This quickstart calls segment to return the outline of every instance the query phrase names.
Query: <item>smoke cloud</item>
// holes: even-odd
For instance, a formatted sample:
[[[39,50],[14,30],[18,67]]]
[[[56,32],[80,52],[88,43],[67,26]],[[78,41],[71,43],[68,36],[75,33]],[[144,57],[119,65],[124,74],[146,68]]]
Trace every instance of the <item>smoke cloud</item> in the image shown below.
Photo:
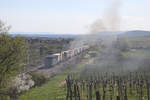
[[[118,43],[118,34],[120,30],[121,17],[120,14],[119,9],[120,11],[121,4],[120,0],[115,0],[111,5],[105,12],[101,19],[98,19],[96,20],[90,25],[89,32],[87,35],[81,37],[74,40],[71,45],[71,48],[76,48],[85,45],[85,44],[91,46],[96,46],[99,50],[97,54],[97,60],[91,65],[87,65],[89,66],[93,68],[99,69],[99,67],[101,71],[111,72],[126,71],[134,71],[140,68],[142,63],[144,62],[143,59],[134,59],[132,58],[134,57],[130,56],[126,59],[125,57],[123,60],[122,56],[122,52],[123,53],[118,46],[117,41]],[[125,42],[120,42],[120,47],[124,47]],[[87,68],[91,69],[89,67]],[[122,41],[121,38],[120,40]],[[102,47],[103,46],[105,47]]]
[[[112,42],[112,39],[109,39],[112,37],[108,37],[109,34],[110,35],[114,35],[114,34],[116,35],[120,28],[120,20],[121,18],[119,13],[120,3],[121,5],[120,0],[115,0],[111,5],[105,12],[102,19],[98,19],[96,20],[90,25],[89,32],[87,35],[83,36],[82,36],[79,38],[78,38],[71,43],[71,48],[75,48],[81,46],[85,44],[88,44],[90,46],[96,44],[100,41],[102,40],[108,43]],[[106,35],[107,35],[107,37],[105,36]]]

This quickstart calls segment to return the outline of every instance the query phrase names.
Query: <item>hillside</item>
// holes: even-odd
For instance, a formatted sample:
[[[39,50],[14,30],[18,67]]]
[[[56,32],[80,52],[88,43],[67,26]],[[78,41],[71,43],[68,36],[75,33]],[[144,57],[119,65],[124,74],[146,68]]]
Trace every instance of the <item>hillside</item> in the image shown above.
[[[132,36],[150,36],[150,31],[145,31],[139,30],[135,30],[133,31],[128,31],[122,34],[123,35],[130,36],[134,37]]]

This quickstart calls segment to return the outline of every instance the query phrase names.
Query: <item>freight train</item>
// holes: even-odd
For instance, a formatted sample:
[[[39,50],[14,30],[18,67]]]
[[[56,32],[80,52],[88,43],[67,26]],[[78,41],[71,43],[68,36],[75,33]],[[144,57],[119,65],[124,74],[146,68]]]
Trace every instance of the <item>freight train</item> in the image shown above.
[[[71,58],[78,55],[89,48],[89,46],[85,45],[83,46],[78,48],[70,49],[66,51],[63,51],[60,53],[53,54],[49,56],[46,56],[44,60],[45,66],[46,67],[51,67],[64,61],[66,61]]]

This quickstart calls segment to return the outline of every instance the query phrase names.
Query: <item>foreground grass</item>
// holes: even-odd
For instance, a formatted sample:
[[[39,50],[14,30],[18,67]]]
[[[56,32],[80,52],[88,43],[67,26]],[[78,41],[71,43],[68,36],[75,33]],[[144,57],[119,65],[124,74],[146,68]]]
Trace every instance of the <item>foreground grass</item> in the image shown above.
[[[68,73],[73,72],[77,72],[81,70],[83,69],[81,68],[84,68],[85,63],[89,60],[84,60],[79,64],[75,66],[77,67],[67,70],[61,74],[60,74],[53,78],[45,84],[40,87],[37,87],[30,90],[26,93],[20,96],[18,100],[65,100],[66,94],[66,90],[65,86],[60,86],[61,82],[63,82],[65,79]]]

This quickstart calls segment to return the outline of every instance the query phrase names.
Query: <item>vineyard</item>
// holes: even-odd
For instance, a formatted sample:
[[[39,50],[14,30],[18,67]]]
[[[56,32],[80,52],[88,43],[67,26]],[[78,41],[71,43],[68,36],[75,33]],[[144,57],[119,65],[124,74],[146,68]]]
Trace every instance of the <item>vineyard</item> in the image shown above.
[[[118,74],[112,73],[86,73],[88,77],[77,76],[74,74],[68,75],[67,80],[66,78],[67,86],[67,94],[66,99],[69,100],[150,100],[149,88],[150,84],[149,80],[150,78],[149,73],[133,72],[129,72],[127,73],[123,73],[116,75]]]
[[[119,40],[114,42],[113,42],[111,46],[109,45],[104,45],[107,47],[103,48],[97,48],[99,49],[97,52],[96,56],[94,58],[94,62],[91,64],[87,64],[84,69],[81,72],[77,73],[70,73],[66,78],[66,100],[150,100],[150,80],[149,65],[150,65],[148,57],[148,53],[144,55],[145,51],[141,57],[136,55],[142,55],[138,53],[137,52],[143,50],[147,51],[148,50],[143,49],[136,49],[136,52],[133,52],[131,49],[132,47],[128,48],[128,46],[127,42],[122,39]]]

